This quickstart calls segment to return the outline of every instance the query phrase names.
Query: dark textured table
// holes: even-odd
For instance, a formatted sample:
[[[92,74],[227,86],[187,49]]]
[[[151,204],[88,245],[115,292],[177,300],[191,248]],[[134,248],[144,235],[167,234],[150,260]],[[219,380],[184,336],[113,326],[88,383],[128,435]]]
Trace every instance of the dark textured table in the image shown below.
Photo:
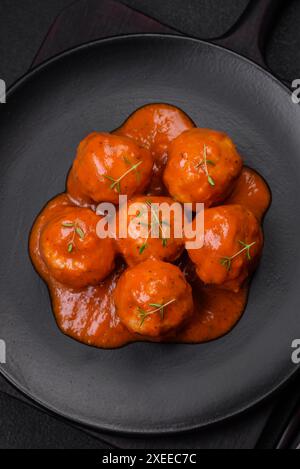
[[[175,437],[151,438],[146,440],[87,432],[43,411],[25,398],[1,377],[0,379],[0,448],[107,448],[111,447],[130,448],[252,448],[257,445],[267,422],[272,419],[260,443],[264,446],[271,446],[275,444],[278,428],[288,417],[288,412],[282,414],[281,411],[287,401],[297,400],[298,382],[291,384],[283,394],[272,398],[258,407],[230,421],[190,434]],[[0,76],[9,84],[29,69],[50,26],[58,13],[66,6],[70,5],[70,0],[51,0],[47,2],[35,0],[0,0]],[[235,0],[235,2],[221,2],[217,0],[153,0],[124,0],[123,3],[136,9],[185,34],[203,38],[211,38],[222,35],[236,20],[247,5],[248,0]],[[300,1],[292,0],[287,5],[273,32],[268,45],[267,58],[270,67],[279,77],[290,81],[300,76],[300,31],[297,25],[300,14]],[[51,53],[51,47],[44,47],[40,53],[39,60],[42,55]]]

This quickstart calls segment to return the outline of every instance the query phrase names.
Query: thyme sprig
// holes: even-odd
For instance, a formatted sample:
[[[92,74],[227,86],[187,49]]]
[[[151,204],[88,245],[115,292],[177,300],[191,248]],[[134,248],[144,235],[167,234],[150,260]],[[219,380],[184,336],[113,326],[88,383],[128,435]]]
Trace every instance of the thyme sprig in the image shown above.
[[[168,239],[165,231],[163,227],[163,225],[167,225],[167,222],[161,221],[160,220],[156,210],[153,206],[151,201],[149,199],[146,203],[146,204],[150,209],[155,219],[153,223],[151,220],[149,231],[145,241],[139,250],[139,254],[142,255],[145,250],[148,246],[148,242],[150,234],[153,228],[153,226],[158,226],[159,228],[159,235],[162,242],[162,246],[165,248],[167,247]],[[136,217],[136,218],[140,218],[143,214],[141,211]],[[149,227],[149,224],[146,225]]]
[[[145,321],[150,315],[152,315],[157,313],[161,314],[160,315],[162,321],[164,319],[165,309],[170,305],[177,301],[175,300],[177,299],[173,299],[168,302],[164,304],[154,303],[150,303],[149,306],[151,308],[155,308],[155,309],[148,311],[147,311],[140,307],[138,307],[138,310],[139,316],[141,320],[140,326],[141,328]]]
[[[204,171],[207,177],[209,184],[214,187],[215,186],[215,182],[211,175],[209,174],[208,165],[215,166],[215,163],[207,158],[207,147],[204,143],[203,155],[203,159],[196,165],[196,169],[202,168]]]
[[[134,172],[136,177],[137,183],[140,183],[141,179],[141,174],[139,170],[138,169],[139,164],[135,165],[131,162],[129,158],[125,156],[124,159],[125,164],[134,169],[133,170]],[[141,161],[140,163],[142,163]]]
[[[139,254],[142,255],[145,250],[146,250],[148,246],[148,242],[150,234],[152,230],[152,226],[151,226],[148,231],[147,237],[146,238],[144,242],[140,248],[139,250]]]
[[[255,242],[248,244],[242,241],[239,241],[240,245],[244,247],[243,248],[237,252],[237,253],[230,257],[224,257],[220,259],[220,263],[225,267],[228,272],[231,270],[232,266],[232,261],[243,253],[246,252],[247,259],[250,261],[252,259],[250,251],[252,247],[257,243]]]
[[[167,239],[166,233],[163,227],[164,224],[166,224],[166,222],[162,221],[159,219],[159,215],[157,213],[157,209],[152,206],[151,202],[147,202],[148,206],[151,208],[151,212],[153,215],[155,219],[154,225],[159,227],[160,237],[161,238],[163,247],[166,247],[167,245],[168,237]]]
[[[104,175],[105,178],[111,182],[110,189],[115,190],[120,194],[121,192],[121,183],[124,178],[129,174],[132,172],[135,172],[138,183],[140,180],[140,173],[138,170],[139,166],[144,162],[140,161],[136,164],[132,164],[130,160],[126,157],[124,157],[124,161],[130,168],[121,176],[117,179],[113,178],[113,177],[108,175]]]
[[[73,251],[75,243],[75,239],[77,235],[82,241],[85,237],[85,234],[83,230],[80,226],[78,221],[75,222],[66,222],[62,223],[62,225],[64,228],[68,228],[72,229],[72,238],[69,244],[68,245],[68,252],[70,253]]]

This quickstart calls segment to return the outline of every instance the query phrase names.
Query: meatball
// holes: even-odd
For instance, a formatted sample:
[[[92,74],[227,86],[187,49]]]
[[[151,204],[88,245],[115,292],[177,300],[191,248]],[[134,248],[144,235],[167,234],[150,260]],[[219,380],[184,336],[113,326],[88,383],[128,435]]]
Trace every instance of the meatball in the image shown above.
[[[42,230],[40,240],[40,250],[42,258],[48,269],[51,276],[59,282],[75,289],[80,289],[90,285],[95,285],[99,283],[113,271],[115,254],[114,241],[111,239],[98,239],[96,232],[96,228],[99,218],[92,210],[85,208],[79,208],[75,207],[67,209],[49,221]]]
[[[185,132],[175,139],[170,146],[168,163],[164,175],[164,182],[170,194],[177,200],[183,203],[204,203],[207,208],[218,204],[224,200],[234,188],[234,184],[242,170],[242,161],[232,141],[226,134],[219,132],[206,129],[200,129],[196,128]]]
[[[262,252],[263,244],[263,236],[261,227],[255,216],[247,209],[239,205],[228,205],[209,209],[205,211],[204,231],[204,244],[202,248],[198,249],[189,249],[188,252],[191,259],[195,264],[198,277],[206,284],[212,284],[236,292],[238,292],[247,278],[256,268]]]
[[[128,269],[122,274],[117,285],[114,296],[117,313],[123,323],[129,331],[150,337],[158,337],[181,326],[193,313],[193,305],[192,290],[190,286],[186,281],[183,274],[179,268],[171,264],[149,259],[143,263]]]
[[[189,117],[182,111],[174,106],[166,104],[149,104],[135,111],[121,127],[114,132],[119,135],[124,135],[135,140],[141,145],[150,150],[155,161],[154,168],[154,176],[151,183],[151,193],[160,194],[162,189],[162,184],[161,179],[163,171],[167,162],[168,156],[169,144],[184,131],[196,127]]]
[[[136,197],[129,202],[127,206],[121,207],[117,218],[118,222],[117,235],[117,245],[127,264],[131,266],[144,261],[149,258],[173,262],[181,255],[184,249],[185,245],[182,232],[183,226],[183,213],[182,206],[171,199],[166,197]],[[120,238],[120,219],[122,222],[127,219],[127,237]]]
[[[103,133],[93,133],[84,139],[79,146],[76,158],[74,162],[68,179],[67,188],[70,195],[75,199],[80,201],[85,200],[90,203],[97,202],[105,202],[118,203],[120,194],[131,196],[143,193],[150,181],[153,167],[153,160],[150,152],[129,138]]]

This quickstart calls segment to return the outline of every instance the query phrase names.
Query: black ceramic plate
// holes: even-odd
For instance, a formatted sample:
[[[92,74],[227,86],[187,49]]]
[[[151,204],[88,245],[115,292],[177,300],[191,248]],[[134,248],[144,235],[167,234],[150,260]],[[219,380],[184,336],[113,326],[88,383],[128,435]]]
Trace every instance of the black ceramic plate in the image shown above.
[[[0,199],[0,337],[7,342],[7,364],[0,367],[2,373],[21,390],[46,407],[77,422],[108,430],[145,433],[168,432],[190,429],[220,420],[249,407],[274,391],[297,370],[291,361],[291,342],[300,335],[300,197],[300,108],[292,103],[288,90],[265,71],[246,60],[221,48],[192,39],[148,35],[107,40],[82,47],[42,66],[20,81],[10,92],[7,105],[1,106],[0,123],[1,186]],[[47,288],[35,272],[29,259],[27,244],[31,225],[43,205],[56,194],[64,190],[66,175],[74,156],[79,141],[92,131],[115,129],[136,108],[150,102],[167,102],[183,108],[200,127],[210,127],[228,132],[237,144],[247,164],[259,171],[270,184],[273,194],[273,203],[265,221],[266,244],[262,263],[253,282],[249,303],[243,318],[232,332],[222,339],[204,345],[178,345],[134,344],[118,350],[108,351],[91,348],[71,340],[59,331],[52,314]]]

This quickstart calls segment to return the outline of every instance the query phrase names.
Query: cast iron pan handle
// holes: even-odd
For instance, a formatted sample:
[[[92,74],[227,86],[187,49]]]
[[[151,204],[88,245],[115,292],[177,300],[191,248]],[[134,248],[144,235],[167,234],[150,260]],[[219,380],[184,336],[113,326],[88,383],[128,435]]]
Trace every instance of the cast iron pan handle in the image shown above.
[[[268,35],[272,27],[274,21],[280,9],[287,0],[250,0],[249,4],[245,11],[237,23],[222,37],[211,41],[216,44],[220,45],[252,60],[263,67],[268,69],[264,55],[264,51]]]

